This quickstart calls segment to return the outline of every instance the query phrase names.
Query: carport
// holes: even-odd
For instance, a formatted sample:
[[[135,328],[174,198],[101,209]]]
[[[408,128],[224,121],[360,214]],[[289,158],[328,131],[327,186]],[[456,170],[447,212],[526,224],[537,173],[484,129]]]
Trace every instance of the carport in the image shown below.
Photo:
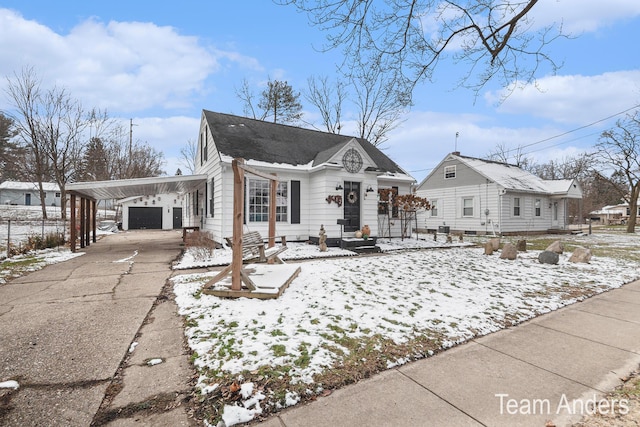
[[[70,196],[71,211],[70,244],[72,253],[76,251],[76,244],[79,236],[81,248],[89,245],[91,240],[96,243],[96,200],[119,199],[130,197],[170,193],[187,194],[206,182],[207,175],[177,175],[179,176],[141,178],[121,180],[80,182],[68,184],[65,189]]]

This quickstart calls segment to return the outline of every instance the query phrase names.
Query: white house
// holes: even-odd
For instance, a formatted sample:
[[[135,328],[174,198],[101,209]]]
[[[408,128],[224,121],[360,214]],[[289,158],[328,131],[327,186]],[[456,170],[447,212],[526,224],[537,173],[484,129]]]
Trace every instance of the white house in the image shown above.
[[[419,228],[423,227],[430,231],[459,232],[471,234],[501,234],[538,233],[565,229],[569,223],[568,204],[570,199],[582,199],[582,190],[577,180],[544,180],[514,165],[462,156],[457,151],[446,156],[419,185],[416,192],[419,196],[427,198],[431,202],[432,210],[419,214],[418,222]]]
[[[624,224],[628,221],[630,214],[630,208],[629,203],[622,203],[617,205],[611,205],[605,206],[598,210],[590,212],[591,220],[599,222],[606,225]],[[638,207],[638,215],[640,218],[640,204]]]
[[[6,181],[0,184],[0,203],[10,205],[40,206],[41,202],[38,182],[28,182]],[[60,206],[61,194],[59,187],[56,183],[46,182],[42,183],[45,195],[45,206]]]
[[[182,206],[184,196],[174,193],[158,194],[138,196],[134,196],[116,201],[122,208],[122,230],[143,229],[159,229],[166,230],[182,228]]]
[[[207,176],[206,183],[187,195],[185,202],[185,224],[197,225],[213,234],[215,240],[221,242],[232,234],[233,178],[232,162],[233,158],[244,158],[247,165],[263,173],[276,174],[278,178],[276,216],[276,232],[278,236],[285,235],[290,241],[304,241],[317,238],[321,225],[325,228],[329,243],[336,244],[344,231],[344,236],[351,236],[365,225],[369,225],[372,237],[379,235],[378,218],[378,189],[395,189],[398,195],[409,193],[415,180],[392,160],[364,139],[273,123],[203,110],[198,141],[196,173]],[[247,173],[245,182],[244,207],[244,226],[246,230],[257,231],[264,237],[268,237],[269,181]],[[399,235],[401,226],[398,222],[391,226],[385,222],[385,234]],[[337,220],[346,220],[343,231]]]

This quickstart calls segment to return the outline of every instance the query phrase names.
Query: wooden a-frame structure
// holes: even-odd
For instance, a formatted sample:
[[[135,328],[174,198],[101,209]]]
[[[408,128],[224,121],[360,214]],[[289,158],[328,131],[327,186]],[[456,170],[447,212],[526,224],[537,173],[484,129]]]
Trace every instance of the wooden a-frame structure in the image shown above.
[[[245,164],[245,160],[241,158],[232,160],[232,167],[234,175],[234,184],[232,241],[232,263],[204,285],[203,292],[226,297],[246,297],[269,298],[277,298],[299,273],[301,268],[296,268],[286,281],[280,286],[278,293],[271,293],[251,292],[256,289],[249,276],[249,273],[243,270],[243,253],[242,249],[243,241],[244,200],[245,196],[244,188],[245,172],[255,175],[270,181],[268,226],[268,248],[275,247],[276,219],[276,196],[278,181],[276,174],[268,174],[255,169]],[[231,288],[226,292],[207,289],[227,277],[231,271]],[[242,289],[242,281],[252,290],[248,291]]]

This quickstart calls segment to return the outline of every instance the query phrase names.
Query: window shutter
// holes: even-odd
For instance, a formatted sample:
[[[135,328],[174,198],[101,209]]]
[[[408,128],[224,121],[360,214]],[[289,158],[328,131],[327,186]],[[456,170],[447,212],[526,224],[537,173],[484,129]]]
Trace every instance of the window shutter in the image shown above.
[[[291,180],[291,224],[300,224],[301,220],[300,216],[300,181],[295,181]]]

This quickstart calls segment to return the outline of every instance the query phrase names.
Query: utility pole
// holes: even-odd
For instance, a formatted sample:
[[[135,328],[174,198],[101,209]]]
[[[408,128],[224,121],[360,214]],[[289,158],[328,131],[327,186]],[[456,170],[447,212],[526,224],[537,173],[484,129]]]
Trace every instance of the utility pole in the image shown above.
[[[131,119],[130,117],[130,122],[129,143],[128,151],[127,172],[127,178],[131,178],[131,169],[132,155],[133,127],[134,126],[132,117]]]

